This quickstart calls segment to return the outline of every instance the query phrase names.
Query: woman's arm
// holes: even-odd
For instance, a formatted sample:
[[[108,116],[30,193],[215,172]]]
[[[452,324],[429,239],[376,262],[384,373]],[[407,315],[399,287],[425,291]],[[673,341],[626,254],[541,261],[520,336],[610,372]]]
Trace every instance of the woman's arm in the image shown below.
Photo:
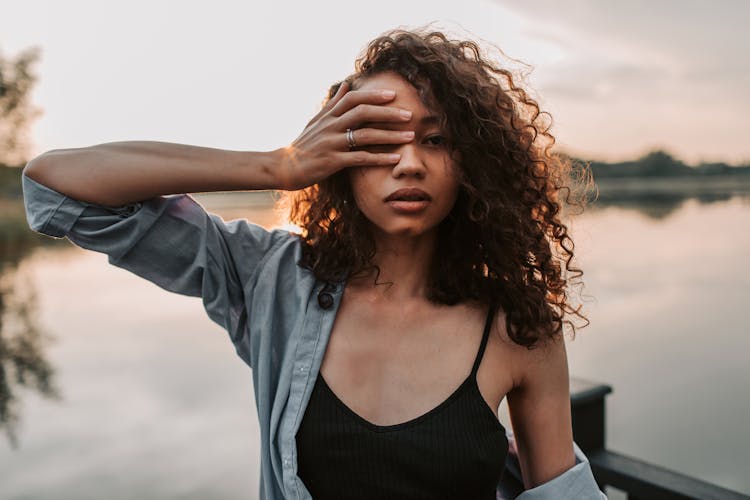
[[[279,152],[241,152],[162,142],[140,141],[106,143],[83,148],[51,150],[32,160],[25,168],[26,175],[37,182],[77,200],[108,206],[117,206],[169,194],[216,191],[248,190],[277,188],[273,173],[273,167],[278,161]]]
[[[355,129],[364,122],[402,122],[409,119],[399,108],[385,105],[396,95],[379,90],[347,91],[347,85],[342,83],[338,92],[308,124],[300,136],[289,146],[269,152],[243,152],[161,142],[137,141],[108,143],[84,148],[52,150],[34,159],[26,166],[25,173],[28,177],[52,189],[77,200],[108,206],[117,206],[168,194],[219,191],[273,189],[302,189],[348,166],[395,164],[401,155],[348,150],[346,129]],[[413,138],[401,132],[378,129],[360,129],[355,131],[356,145],[395,144],[408,142]]]
[[[508,395],[508,407],[517,446],[519,460],[525,488],[530,489],[547,482],[561,475],[575,465],[572,430],[567,357],[563,338],[558,336],[555,340],[530,351],[524,349],[523,360],[520,377],[520,383]]]

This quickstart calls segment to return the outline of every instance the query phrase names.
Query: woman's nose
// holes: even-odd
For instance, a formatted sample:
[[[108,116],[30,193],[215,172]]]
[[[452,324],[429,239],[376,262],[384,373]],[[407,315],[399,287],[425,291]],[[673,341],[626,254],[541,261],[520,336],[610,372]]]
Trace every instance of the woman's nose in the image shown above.
[[[404,176],[413,176],[419,178],[424,178],[426,171],[426,169],[421,157],[415,145],[411,143],[407,143],[402,145],[396,152],[400,153],[401,157],[399,161],[394,167],[392,171],[392,175],[397,178]]]

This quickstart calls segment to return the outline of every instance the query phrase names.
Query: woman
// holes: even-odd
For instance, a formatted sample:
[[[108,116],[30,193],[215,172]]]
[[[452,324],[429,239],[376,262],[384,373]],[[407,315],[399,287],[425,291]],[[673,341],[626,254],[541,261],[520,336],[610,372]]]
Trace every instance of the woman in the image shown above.
[[[602,498],[585,457],[572,441],[567,364],[561,326],[579,312],[569,305],[563,269],[582,274],[570,266],[574,248],[559,215],[566,164],[548,154],[552,139],[540,121],[539,108],[504,70],[483,59],[474,43],[448,40],[442,33],[393,31],[374,40],[357,63],[355,73],[331,89],[328,101],[292,144],[273,152],[239,152],[153,142],[129,142],[51,151],[32,160],[24,171],[25,196],[30,227],[52,236],[65,236],[82,247],[107,253],[112,264],[131,270],[170,291],[201,297],[209,316],[227,330],[240,356],[252,369],[261,433],[261,498],[409,498],[491,499],[503,472],[509,442],[496,414],[502,398],[507,396],[525,492],[518,498]],[[268,231],[245,221],[224,222],[203,208],[182,192],[275,189],[290,191],[291,219],[302,228],[301,236],[281,230]]]

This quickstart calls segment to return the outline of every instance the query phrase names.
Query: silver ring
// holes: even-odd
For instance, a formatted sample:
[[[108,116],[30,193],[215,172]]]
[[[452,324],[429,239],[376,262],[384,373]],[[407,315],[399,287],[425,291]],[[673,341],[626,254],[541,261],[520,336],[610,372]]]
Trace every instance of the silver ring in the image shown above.
[[[349,149],[350,150],[354,149],[357,146],[354,137],[354,133],[352,129],[347,129],[346,132],[346,138]]]

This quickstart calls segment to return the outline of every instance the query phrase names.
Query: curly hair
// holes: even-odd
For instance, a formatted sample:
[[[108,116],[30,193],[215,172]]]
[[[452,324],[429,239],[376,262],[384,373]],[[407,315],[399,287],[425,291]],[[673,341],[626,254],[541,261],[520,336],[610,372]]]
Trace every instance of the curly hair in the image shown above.
[[[589,322],[570,302],[567,290],[572,280],[580,281],[583,271],[573,266],[574,244],[560,216],[565,204],[583,207],[585,199],[575,196],[572,163],[549,152],[555,141],[550,133],[551,117],[515,82],[512,73],[484,57],[475,41],[451,40],[441,32],[393,30],[373,40],[355,63],[355,72],[345,79],[353,89],[365,78],[383,72],[395,72],[415,87],[425,106],[439,114],[442,128],[449,133],[451,152],[458,160],[459,195],[451,212],[440,224],[427,285],[429,301],[450,305],[469,300],[500,305],[505,312],[508,335],[516,343],[530,348],[561,333],[566,323],[575,332],[571,314]],[[300,264],[311,269],[318,279],[330,282],[374,271],[380,273],[373,261],[376,246],[365,217],[356,205],[346,168],[308,188],[287,194],[291,221],[302,229],[303,252]],[[591,182],[587,168],[577,180]],[[333,97],[341,82],[330,87],[328,99]]]

